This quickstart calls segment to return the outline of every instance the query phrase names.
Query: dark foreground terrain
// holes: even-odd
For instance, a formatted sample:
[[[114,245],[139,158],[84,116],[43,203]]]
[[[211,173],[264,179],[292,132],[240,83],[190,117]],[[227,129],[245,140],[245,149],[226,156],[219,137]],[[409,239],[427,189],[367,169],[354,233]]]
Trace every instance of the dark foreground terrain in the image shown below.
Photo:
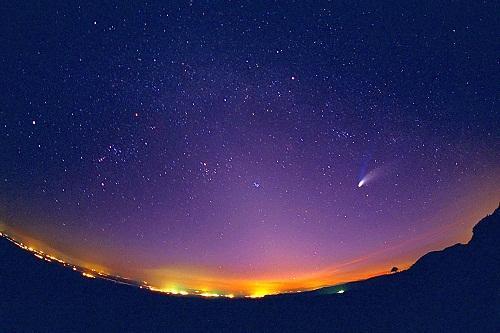
[[[458,244],[441,251],[429,253],[421,258],[407,271],[344,285],[345,294],[334,294],[335,287],[308,293],[268,297],[261,299],[206,299],[168,296],[150,292],[134,287],[99,279],[85,279],[79,274],[59,265],[43,262],[5,239],[0,239],[0,332],[130,332],[222,331],[233,332],[304,331],[353,332],[366,331],[429,332],[500,332],[500,208],[474,226],[472,240],[466,245]]]

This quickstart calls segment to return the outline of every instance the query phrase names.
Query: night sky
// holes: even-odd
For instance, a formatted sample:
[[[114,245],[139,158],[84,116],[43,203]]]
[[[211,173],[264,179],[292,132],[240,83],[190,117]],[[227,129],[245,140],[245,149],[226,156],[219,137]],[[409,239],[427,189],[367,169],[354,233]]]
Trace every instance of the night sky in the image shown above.
[[[206,1],[151,3],[55,1],[46,2],[14,1],[2,5],[0,67],[0,228],[14,237],[79,264],[146,282],[166,290],[196,290],[252,295],[307,289],[387,272],[393,266],[407,267],[424,253],[470,239],[472,225],[497,206],[500,197],[498,89],[498,3],[485,1],[421,1],[413,3],[366,1],[347,6],[336,2]]]

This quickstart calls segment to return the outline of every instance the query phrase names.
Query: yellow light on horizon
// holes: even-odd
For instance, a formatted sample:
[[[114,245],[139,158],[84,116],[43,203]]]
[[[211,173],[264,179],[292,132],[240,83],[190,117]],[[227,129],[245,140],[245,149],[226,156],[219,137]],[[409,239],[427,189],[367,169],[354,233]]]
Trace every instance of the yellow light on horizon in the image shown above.
[[[207,297],[220,297],[221,295],[214,293],[204,292],[200,294],[200,296]]]
[[[273,293],[268,290],[264,289],[257,289],[250,295],[244,297],[251,298],[261,298],[267,295],[271,295]]]

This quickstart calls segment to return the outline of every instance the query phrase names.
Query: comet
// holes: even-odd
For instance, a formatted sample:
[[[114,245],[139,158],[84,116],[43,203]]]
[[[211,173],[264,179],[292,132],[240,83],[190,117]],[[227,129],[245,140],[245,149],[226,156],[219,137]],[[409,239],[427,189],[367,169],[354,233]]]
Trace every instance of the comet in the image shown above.
[[[370,175],[374,172],[373,171],[367,172],[368,165],[371,159],[373,148],[372,151],[364,156],[362,164],[360,170],[358,178],[359,180],[357,187],[360,188],[366,184],[373,176]]]
[[[357,187],[360,188],[367,185],[367,184],[380,176],[385,173],[384,170],[387,171],[387,167],[379,167],[377,168],[372,170],[362,177],[358,183]]]
[[[377,174],[379,174],[379,169],[374,169],[367,174],[360,180],[358,184],[358,188],[362,188],[361,187],[366,185],[366,184],[374,179]]]

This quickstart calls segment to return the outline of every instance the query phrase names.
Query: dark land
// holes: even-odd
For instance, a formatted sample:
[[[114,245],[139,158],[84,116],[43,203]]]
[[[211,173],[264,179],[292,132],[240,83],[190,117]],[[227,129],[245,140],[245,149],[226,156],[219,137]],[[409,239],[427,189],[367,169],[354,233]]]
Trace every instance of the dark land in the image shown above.
[[[429,253],[420,258],[410,269],[402,272],[299,294],[266,297],[261,299],[204,299],[197,297],[168,296],[141,289],[136,286],[120,284],[101,279],[88,279],[58,263],[48,263],[19,248],[5,238],[0,239],[0,332],[132,332],[222,331],[233,332],[306,331],[349,332],[369,331],[428,332],[500,332],[500,257],[499,253],[500,229],[500,208],[482,220],[473,228],[473,236],[468,244],[457,244],[443,250]],[[341,294],[336,293],[341,289],[346,291]]]

